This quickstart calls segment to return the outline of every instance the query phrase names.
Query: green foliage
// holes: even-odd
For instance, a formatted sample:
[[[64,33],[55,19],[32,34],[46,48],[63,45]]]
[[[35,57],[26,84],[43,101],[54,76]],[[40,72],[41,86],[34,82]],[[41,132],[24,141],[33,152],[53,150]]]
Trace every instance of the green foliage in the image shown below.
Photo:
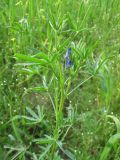
[[[100,157],[100,160],[104,160],[108,159],[109,154],[111,149],[112,149],[113,146],[116,152],[117,151],[117,147],[119,149],[118,147],[114,146],[118,143],[118,141],[120,138],[120,121],[114,116],[108,115],[107,117],[112,119],[115,123],[117,128],[117,134],[115,134],[112,136],[111,136],[106,145]]]
[[[120,4],[119,0],[75,0],[63,1],[57,0],[53,2],[52,0],[0,0],[0,15],[1,19],[0,24],[0,67],[1,71],[0,78],[0,105],[1,109],[0,116],[0,159],[13,160],[61,160],[65,159],[78,160],[99,160],[119,159],[120,155],[119,138],[120,140],[120,123],[118,117],[120,116],[119,112],[120,108],[120,86],[119,82],[120,78],[120,54],[119,56],[120,49],[119,45],[120,39]],[[71,47],[72,51],[71,58],[73,66],[69,68],[65,68],[65,52]],[[107,120],[113,120],[117,129],[117,133],[112,122]]]

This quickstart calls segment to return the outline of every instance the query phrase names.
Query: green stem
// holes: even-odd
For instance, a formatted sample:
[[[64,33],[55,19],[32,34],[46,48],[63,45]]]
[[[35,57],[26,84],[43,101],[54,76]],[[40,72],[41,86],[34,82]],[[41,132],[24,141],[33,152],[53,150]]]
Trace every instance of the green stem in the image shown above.
[[[55,142],[53,144],[51,152],[51,159],[53,159],[54,155],[55,152],[57,147],[57,143],[56,142],[58,141],[59,137],[59,131],[63,124],[63,110],[65,97],[64,92],[64,76],[62,72],[62,66],[63,65],[59,64],[60,70],[59,69],[60,73],[59,71],[60,75],[59,84],[60,89],[59,89],[60,91],[60,102],[58,105],[58,97],[59,93],[58,93],[59,91],[57,91],[55,100],[56,114],[55,112],[56,116],[56,126],[54,132],[54,136]]]

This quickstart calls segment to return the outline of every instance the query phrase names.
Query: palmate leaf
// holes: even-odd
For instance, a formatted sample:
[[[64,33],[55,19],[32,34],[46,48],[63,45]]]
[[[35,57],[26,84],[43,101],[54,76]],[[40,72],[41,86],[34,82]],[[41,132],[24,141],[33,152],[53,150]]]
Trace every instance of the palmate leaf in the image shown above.
[[[20,119],[24,119],[28,122],[25,123],[29,125],[37,124],[42,122],[44,117],[43,108],[40,108],[38,105],[37,108],[37,114],[30,108],[26,107],[26,109],[28,113],[30,116],[22,115],[17,115],[13,117],[10,121],[14,121]]]
[[[27,107],[26,109],[27,111],[31,116],[32,117],[25,116],[23,116],[21,117],[25,119],[30,121],[32,122],[26,124],[35,124],[39,123],[43,120],[44,116],[43,109],[41,109],[38,105],[37,107],[37,113],[38,111],[37,115],[32,109]]]

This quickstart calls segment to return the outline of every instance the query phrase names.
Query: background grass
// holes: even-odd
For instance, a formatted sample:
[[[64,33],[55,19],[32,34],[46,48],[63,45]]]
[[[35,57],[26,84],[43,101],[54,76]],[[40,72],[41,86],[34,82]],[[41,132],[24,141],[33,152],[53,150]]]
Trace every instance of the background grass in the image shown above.
[[[0,110],[0,159],[13,160],[13,159],[22,160],[31,160],[48,159],[60,160],[64,159],[89,160],[96,160],[113,159],[118,160],[120,157],[120,148],[118,144],[119,135],[119,129],[116,130],[115,125],[119,128],[120,104],[120,43],[120,4],[119,0],[73,0],[65,1],[58,0],[54,1],[50,0],[0,0],[0,65]],[[72,60],[74,64],[70,69],[64,69],[64,56],[69,46],[72,48]],[[35,59],[30,59],[34,57],[40,60],[39,64],[35,63]],[[111,114],[113,121],[106,117]],[[117,133],[118,136],[111,137]],[[112,147],[113,149],[109,152]]]

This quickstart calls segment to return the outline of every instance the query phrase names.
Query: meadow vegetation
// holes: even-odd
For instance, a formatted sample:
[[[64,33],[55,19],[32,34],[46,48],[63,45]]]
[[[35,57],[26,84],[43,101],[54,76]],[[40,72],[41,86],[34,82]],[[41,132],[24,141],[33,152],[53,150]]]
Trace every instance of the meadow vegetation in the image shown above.
[[[54,0],[1,0],[0,3],[0,90],[0,160],[120,160],[120,80],[120,0]],[[65,63],[65,55],[69,47],[71,50],[71,54],[70,59],[73,65],[66,67]]]

